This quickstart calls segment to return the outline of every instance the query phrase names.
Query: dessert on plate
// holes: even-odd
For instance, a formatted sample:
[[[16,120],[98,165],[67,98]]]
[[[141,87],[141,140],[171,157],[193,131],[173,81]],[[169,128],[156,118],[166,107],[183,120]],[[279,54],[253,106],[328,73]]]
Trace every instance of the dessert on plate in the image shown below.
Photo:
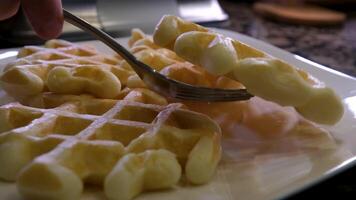
[[[224,37],[205,28],[172,16],[165,16],[157,26],[153,39],[137,29],[133,30],[128,45],[132,53],[140,60],[166,76],[193,85],[230,89],[245,88],[256,96],[247,101],[219,103],[210,103],[179,101],[158,94],[148,89],[131,68],[129,64],[119,56],[105,55],[88,46],[75,44],[61,40],[49,40],[43,47],[31,46],[23,47],[19,52],[16,60],[7,64],[0,78],[1,87],[18,102],[11,103],[0,106],[0,180],[15,181],[19,191],[26,199],[79,199],[85,184],[101,185],[107,199],[132,199],[143,191],[170,188],[182,181],[192,184],[207,184],[213,177],[223,153],[221,148],[222,142],[226,137],[251,137],[272,141],[276,138],[300,138],[299,146],[307,148],[333,147],[334,143],[328,132],[315,123],[334,124],[340,119],[343,109],[339,99],[331,89],[324,86],[316,79],[305,72],[240,42]],[[333,105],[331,109],[322,107],[324,104]]]

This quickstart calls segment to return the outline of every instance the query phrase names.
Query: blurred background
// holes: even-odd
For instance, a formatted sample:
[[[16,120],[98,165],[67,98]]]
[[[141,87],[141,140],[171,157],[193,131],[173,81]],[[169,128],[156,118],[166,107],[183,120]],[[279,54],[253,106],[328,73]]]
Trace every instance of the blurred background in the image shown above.
[[[177,15],[185,19],[207,26],[228,29],[242,33],[267,42],[286,50],[306,58],[350,75],[356,77],[356,0],[265,0],[261,1],[217,0],[62,0],[64,7],[79,16],[85,19],[95,26],[104,30],[116,37],[128,36],[132,28],[139,27],[147,33],[152,33],[154,27],[163,14]],[[0,48],[6,48],[20,46],[28,44],[39,44],[44,43],[33,33],[21,11],[16,16],[0,23]],[[89,35],[66,23],[61,38],[72,41],[87,40],[92,39]]]
[[[266,0],[262,1],[214,0],[63,0],[63,6],[77,15],[85,19],[95,26],[104,30],[116,37],[128,36],[132,28],[141,28],[147,33],[152,33],[154,27],[163,14],[177,15],[185,19],[207,26],[227,29],[245,34],[269,43],[293,53],[352,76],[356,76],[356,0]],[[16,16],[0,22],[0,48],[8,48],[31,44],[39,44],[43,43],[32,31],[22,12],[18,12]],[[299,194],[295,195],[290,199],[303,199],[313,196],[336,194],[342,199],[351,199],[356,193],[356,169],[346,171],[340,175]],[[65,24],[61,38],[72,41],[93,39],[84,33],[72,26]]]

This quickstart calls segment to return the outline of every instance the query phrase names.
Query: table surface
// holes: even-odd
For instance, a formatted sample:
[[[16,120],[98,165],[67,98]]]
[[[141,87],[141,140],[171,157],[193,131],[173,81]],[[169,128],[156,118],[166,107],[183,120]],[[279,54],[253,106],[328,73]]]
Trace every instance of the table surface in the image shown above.
[[[229,22],[223,28],[239,32],[272,44],[288,51],[347,74],[356,77],[356,11],[347,11],[347,19],[345,23],[337,26],[321,27],[295,25],[272,21],[263,18],[257,15],[253,12],[251,3],[241,3],[237,1],[229,0],[219,0],[220,3],[224,10],[229,14],[230,18]],[[356,191],[356,169],[351,169],[318,185],[291,197],[287,200],[302,199],[308,199],[315,196],[326,195],[338,196],[338,199],[355,199]]]
[[[223,8],[230,16],[230,22],[224,28],[239,32],[270,43],[283,49],[324,65],[352,76],[356,76],[356,10],[352,11],[347,11],[347,19],[345,23],[341,25],[325,27],[320,27],[295,25],[271,21],[258,16],[251,10],[252,4],[248,3],[239,3],[238,1],[228,0],[220,0],[220,3]]]

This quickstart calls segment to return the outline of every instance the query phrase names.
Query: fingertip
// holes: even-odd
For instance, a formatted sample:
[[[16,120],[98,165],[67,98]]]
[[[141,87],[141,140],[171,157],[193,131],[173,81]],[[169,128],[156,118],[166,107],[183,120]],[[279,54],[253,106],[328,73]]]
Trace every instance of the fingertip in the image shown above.
[[[7,19],[15,15],[17,12],[19,8],[20,2],[20,0],[3,0],[1,1],[0,10],[0,21],[3,20]]]
[[[40,38],[46,40],[56,38],[61,34],[63,26],[63,17],[60,18],[62,19],[56,19],[48,23],[39,25],[35,24],[33,26],[34,31],[35,31]]]
[[[60,0],[52,0],[48,1],[38,0],[22,0],[21,3],[26,15],[28,18],[31,25],[40,38],[45,39],[50,39],[55,38],[59,36],[62,30],[63,26],[63,20],[62,5]]]

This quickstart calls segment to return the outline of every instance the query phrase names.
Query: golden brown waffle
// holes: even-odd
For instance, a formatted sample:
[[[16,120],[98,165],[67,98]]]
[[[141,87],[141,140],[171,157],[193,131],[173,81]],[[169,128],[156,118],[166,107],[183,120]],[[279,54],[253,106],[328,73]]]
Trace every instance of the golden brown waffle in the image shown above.
[[[0,79],[2,88],[9,94],[17,99],[22,101],[30,97],[41,93],[47,91],[64,94],[75,94],[88,93],[101,98],[113,98],[118,95],[122,87],[126,86],[128,77],[134,74],[130,69],[120,65],[121,59],[99,53],[95,49],[85,46],[76,45],[72,43],[61,40],[51,40],[46,43],[44,47],[28,46],[21,49],[18,55],[18,59],[7,65]]]
[[[291,65],[264,52],[249,46],[237,40],[232,39],[206,29],[196,24],[184,21],[178,17],[172,16],[164,16],[157,26],[153,36],[155,43],[164,47],[172,49],[181,57],[192,63],[203,67],[213,74],[227,76],[242,83],[250,93],[263,98],[267,100],[275,102],[283,106],[293,106],[302,115],[308,119],[318,123],[329,124],[334,124],[340,120],[343,114],[343,107],[341,100],[335,92],[331,89],[306,72]]]
[[[171,187],[178,182],[183,171],[187,180],[192,183],[199,184],[205,183],[211,178],[220,159],[221,152],[220,141],[220,128],[210,119],[204,115],[184,109],[181,104],[158,105],[142,103],[138,101],[158,103],[150,97],[150,91],[143,89],[136,89],[127,93],[123,100],[97,99],[90,96],[43,94],[39,95],[33,103],[44,108],[27,107],[16,103],[11,103],[0,107],[0,179],[16,182],[20,192],[25,198],[40,199],[78,199],[82,192],[84,183],[103,185],[106,196],[110,199],[130,199],[143,191]]]

